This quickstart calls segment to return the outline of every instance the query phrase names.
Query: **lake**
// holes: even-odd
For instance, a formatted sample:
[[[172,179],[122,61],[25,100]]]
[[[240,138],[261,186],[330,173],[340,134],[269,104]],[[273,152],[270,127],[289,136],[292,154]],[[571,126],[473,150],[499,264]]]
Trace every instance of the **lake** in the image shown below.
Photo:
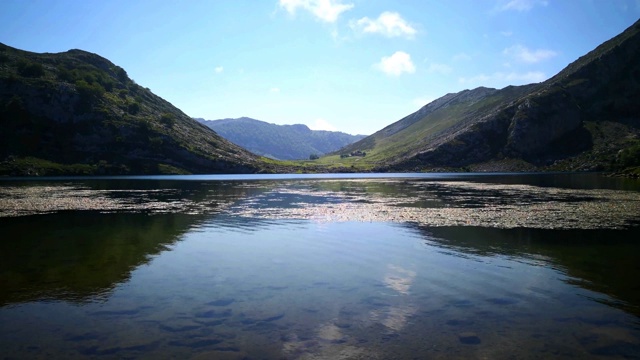
[[[0,179],[0,356],[4,359],[44,358],[307,359],[537,359],[569,358],[640,359],[640,182],[591,174],[331,174],[325,175],[165,176],[20,179]]]

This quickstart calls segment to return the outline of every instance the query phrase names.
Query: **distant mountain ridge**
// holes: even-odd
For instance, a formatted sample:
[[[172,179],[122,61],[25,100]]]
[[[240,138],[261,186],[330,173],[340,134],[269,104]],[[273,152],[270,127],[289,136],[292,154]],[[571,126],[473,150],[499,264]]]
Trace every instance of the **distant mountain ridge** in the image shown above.
[[[278,125],[246,117],[234,119],[208,120],[200,118],[194,119],[209,127],[221,136],[234,143],[259,155],[282,160],[290,160],[309,159],[310,155],[321,155],[335,151],[365,137],[365,135],[352,135],[341,132],[318,130],[311,130],[304,124]]]
[[[367,151],[367,159],[346,159],[341,165],[349,166],[349,161],[376,171],[424,171],[443,169],[465,169],[475,171],[570,170],[611,170],[621,166],[640,165],[640,101],[640,21],[623,32],[572,63],[555,76],[542,83],[493,89],[482,87],[444,96],[426,105],[421,109],[369,136],[334,153],[332,158],[355,151]]]

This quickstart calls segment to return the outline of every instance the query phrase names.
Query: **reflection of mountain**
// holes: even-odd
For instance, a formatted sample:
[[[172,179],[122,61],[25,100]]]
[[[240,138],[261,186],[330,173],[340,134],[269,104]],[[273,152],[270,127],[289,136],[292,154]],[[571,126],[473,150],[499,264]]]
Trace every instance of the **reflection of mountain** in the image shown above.
[[[430,244],[460,252],[483,256],[513,256],[527,261],[548,263],[554,268],[558,268],[569,276],[568,282],[590,290],[611,296],[615,301],[598,300],[640,316],[640,253],[637,241],[640,237],[640,227],[627,230],[575,230],[517,229],[505,229],[470,227],[440,227],[419,229],[434,241]]]
[[[166,181],[97,180],[74,183],[54,184],[32,184],[28,186],[4,189],[4,200],[19,200],[35,209],[43,208],[52,214],[0,218],[1,233],[0,250],[0,306],[14,303],[50,299],[78,302],[95,300],[107,295],[115,286],[128,280],[132,271],[179,240],[183,234],[217,216],[227,204],[262,193],[263,188],[236,183],[234,187],[217,182]],[[226,226],[241,227],[240,220],[225,216],[223,221]]]
[[[0,244],[0,286],[0,306],[12,303],[48,299],[65,300],[75,302],[93,300],[108,294],[116,285],[129,279],[131,271],[143,264],[175,242],[194,224],[202,221],[201,217],[173,214],[149,215],[140,213],[118,214],[102,214],[88,211],[82,212],[75,211],[34,217],[4,218],[0,220],[3,231],[3,240]]]

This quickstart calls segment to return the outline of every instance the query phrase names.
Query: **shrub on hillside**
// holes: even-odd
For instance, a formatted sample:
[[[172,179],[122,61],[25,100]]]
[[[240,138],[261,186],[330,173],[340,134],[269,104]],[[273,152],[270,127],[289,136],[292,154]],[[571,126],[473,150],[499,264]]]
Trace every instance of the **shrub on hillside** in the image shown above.
[[[24,60],[20,60],[17,65],[17,69],[19,74],[24,77],[34,77],[34,78],[43,76],[45,73],[44,68],[41,64],[37,63],[29,62]]]

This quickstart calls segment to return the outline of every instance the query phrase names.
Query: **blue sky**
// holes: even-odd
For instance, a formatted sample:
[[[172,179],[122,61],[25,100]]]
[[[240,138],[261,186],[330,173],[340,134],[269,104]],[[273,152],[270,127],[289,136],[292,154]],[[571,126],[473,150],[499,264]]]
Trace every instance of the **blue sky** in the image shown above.
[[[545,80],[601,43],[618,34],[640,18],[640,0],[427,0],[405,1],[364,0],[236,0],[186,1],[138,0],[71,1],[1,0],[0,5],[0,42],[20,49],[37,52],[60,52],[75,48],[96,53],[123,67],[136,82],[169,101],[190,116],[214,119],[246,116],[277,124],[303,123],[314,129],[330,129],[351,133],[370,134],[417,110],[428,102],[448,93],[483,86],[499,88]]]

